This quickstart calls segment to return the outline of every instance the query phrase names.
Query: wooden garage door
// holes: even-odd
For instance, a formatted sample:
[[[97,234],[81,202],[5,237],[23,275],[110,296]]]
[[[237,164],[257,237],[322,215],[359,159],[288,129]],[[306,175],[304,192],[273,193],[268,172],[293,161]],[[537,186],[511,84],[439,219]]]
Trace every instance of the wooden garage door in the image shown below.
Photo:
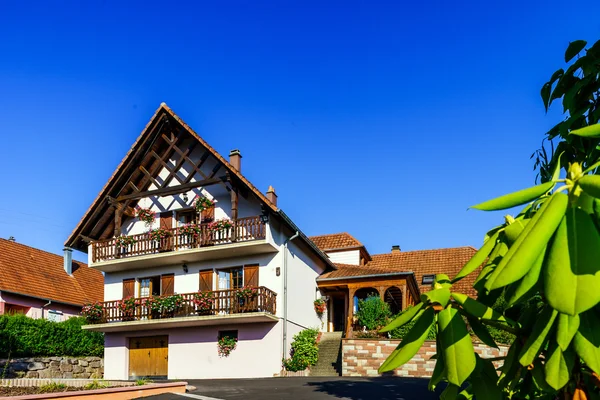
[[[129,378],[155,377],[162,377],[166,378],[168,374],[168,336],[153,336],[151,337],[138,337],[130,338],[129,347]]]

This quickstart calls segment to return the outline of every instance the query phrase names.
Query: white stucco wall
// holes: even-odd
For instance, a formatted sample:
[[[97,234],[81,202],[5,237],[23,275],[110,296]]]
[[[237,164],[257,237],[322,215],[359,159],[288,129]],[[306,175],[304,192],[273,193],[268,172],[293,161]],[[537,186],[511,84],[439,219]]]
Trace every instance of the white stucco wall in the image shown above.
[[[354,265],[360,265],[360,250],[349,250],[351,251],[327,252],[327,254],[333,263],[338,263]]]
[[[271,377],[281,372],[281,357],[277,349],[281,348],[281,322],[278,323],[262,323],[227,325],[208,327],[198,327],[125,333],[106,333],[105,338],[105,379],[128,379],[129,367],[129,341],[130,337],[164,335],[168,335],[168,379],[242,378],[259,377]],[[218,332],[223,330],[238,330],[238,341],[236,349],[227,357],[219,357],[217,347]]]

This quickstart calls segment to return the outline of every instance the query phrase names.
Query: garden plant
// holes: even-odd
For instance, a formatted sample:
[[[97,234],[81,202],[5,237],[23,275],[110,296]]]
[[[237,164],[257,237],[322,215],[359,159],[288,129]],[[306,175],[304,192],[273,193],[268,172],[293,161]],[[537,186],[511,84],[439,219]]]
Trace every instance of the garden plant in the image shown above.
[[[409,323],[414,324],[397,348],[380,367],[380,372],[391,371],[409,361],[422,345],[431,329],[435,329],[437,345],[436,364],[429,386],[432,390],[442,382],[448,382],[441,399],[600,399],[600,174],[600,101],[600,40],[591,46],[581,40],[570,43],[564,57],[570,67],[556,71],[542,89],[541,95],[546,108],[560,99],[567,117],[547,133],[542,148],[534,153],[540,184],[475,205],[474,210],[492,211],[523,207],[516,216],[506,216],[503,224],[487,232],[483,246],[456,276],[436,275],[432,290],[421,295],[421,302],[403,313],[381,331],[386,333]],[[467,328],[467,322],[482,342],[496,346],[488,327],[493,327],[514,335],[507,356],[493,359],[504,363],[498,372],[491,360],[476,355]],[[456,291],[452,285],[470,274],[477,274],[474,286],[478,294],[476,299]],[[500,297],[507,299],[504,311],[493,307]],[[510,311],[519,307],[519,313]]]

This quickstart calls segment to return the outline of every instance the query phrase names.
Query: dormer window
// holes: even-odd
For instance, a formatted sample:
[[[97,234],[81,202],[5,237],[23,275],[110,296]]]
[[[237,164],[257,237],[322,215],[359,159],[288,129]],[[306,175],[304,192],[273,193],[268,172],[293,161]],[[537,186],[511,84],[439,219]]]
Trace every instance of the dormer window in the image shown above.
[[[430,285],[434,282],[435,276],[434,274],[430,274],[426,275],[423,275],[422,280],[422,285]]]

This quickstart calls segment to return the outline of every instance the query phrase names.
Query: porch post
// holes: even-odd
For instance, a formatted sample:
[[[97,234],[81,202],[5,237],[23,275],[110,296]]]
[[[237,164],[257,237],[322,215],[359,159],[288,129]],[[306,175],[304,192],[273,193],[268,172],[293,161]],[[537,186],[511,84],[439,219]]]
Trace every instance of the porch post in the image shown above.
[[[351,337],[353,321],[354,296],[357,289],[353,288],[348,288],[348,308],[347,317],[346,332],[346,336],[347,338]]]
[[[385,292],[388,287],[384,286],[379,286],[378,289],[380,295],[380,299],[385,302]]]
[[[407,305],[408,294],[407,293],[407,287],[406,283],[405,283],[402,288],[402,307],[401,309],[402,311],[406,309]]]

